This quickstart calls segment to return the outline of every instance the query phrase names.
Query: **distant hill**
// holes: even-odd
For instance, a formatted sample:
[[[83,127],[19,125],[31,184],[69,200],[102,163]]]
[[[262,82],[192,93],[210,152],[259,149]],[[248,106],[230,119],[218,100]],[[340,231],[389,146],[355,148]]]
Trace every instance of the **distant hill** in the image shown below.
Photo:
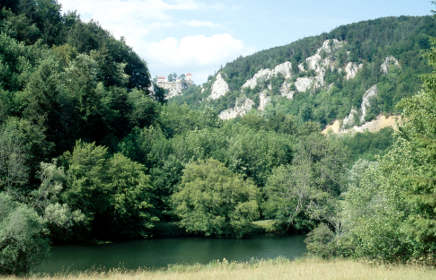
[[[302,39],[287,45],[261,51],[249,56],[241,57],[227,64],[200,87],[191,88],[182,95],[171,100],[171,102],[182,103],[210,108],[223,119],[229,119],[241,116],[253,109],[266,112],[278,111],[295,115],[305,122],[309,120],[318,122],[324,127],[336,120],[340,120],[340,126],[342,130],[361,125],[382,115],[391,115],[396,113],[395,104],[404,97],[409,96],[416,92],[420,85],[420,75],[431,70],[421,53],[430,47],[429,36],[436,36],[436,26],[432,16],[416,17],[401,16],[376,19],[341,26],[328,33]]]

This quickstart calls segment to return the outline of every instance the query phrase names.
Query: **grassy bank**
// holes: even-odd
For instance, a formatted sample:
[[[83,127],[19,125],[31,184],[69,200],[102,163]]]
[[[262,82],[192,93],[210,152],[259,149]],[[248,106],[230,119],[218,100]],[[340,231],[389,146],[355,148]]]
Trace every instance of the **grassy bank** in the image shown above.
[[[317,259],[303,259],[295,261],[291,261],[283,259],[276,259],[274,260],[263,261],[248,263],[229,263],[225,261],[208,264],[209,265],[172,266],[165,270],[151,271],[141,270],[132,272],[114,271],[103,273],[97,273],[93,272],[87,273],[69,275],[47,276],[36,276],[25,277],[25,279],[39,279],[52,280],[68,279],[72,280],[97,279],[114,279],[138,280],[159,279],[187,280],[214,279],[233,280],[280,279],[304,280],[313,279],[322,279],[326,280],[333,279],[337,280],[342,279],[408,279],[431,280],[436,279],[436,270],[433,268],[410,265],[374,265],[361,263],[349,260],[341,260],[325,261]],[[1,280],[7,280],[24,279],[17,277],[0,277]]]

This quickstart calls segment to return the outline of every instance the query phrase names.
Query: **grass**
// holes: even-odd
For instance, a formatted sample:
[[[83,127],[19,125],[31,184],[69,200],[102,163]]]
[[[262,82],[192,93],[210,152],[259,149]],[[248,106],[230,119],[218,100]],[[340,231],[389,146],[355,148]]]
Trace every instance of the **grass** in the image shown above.
[[[16,280],[23,279],[46,280],[58,280],[62,279],[73,280],[83,280],[88,279],[95,280],[99,279],[118,280],[170,280],[207,280],[211,279],[224,280],[292,279],[293,280],[300,280],[321,279],[325,280],[358,279],[369,279],[373,280],[382,279],[407,279],[432,280],[436,279],[436,270],[433,268],[414,265],[375,265],[347,260],[336,260],[326,261],[318,259],[302,259],[294,261],[279,258],[273,260],[249,262],[250,263],[230,263],[225,260],[218,262],[214,262],[207,265],[189,265],[171,266],[167,269],[155,271],[140,270],[136,271],[112,271],[103,273],[91,272],[78,274],[49,276],[43,276],[33,275],[21,278],[12,276],[10,277],[0,277],[1,280]]]

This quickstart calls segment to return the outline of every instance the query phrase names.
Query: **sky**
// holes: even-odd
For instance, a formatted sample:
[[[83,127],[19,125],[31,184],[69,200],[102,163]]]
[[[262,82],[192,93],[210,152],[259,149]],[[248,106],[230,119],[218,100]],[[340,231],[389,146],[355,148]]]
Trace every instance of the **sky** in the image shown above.
[[[58,0],[64,13],[70,11],[77,11],[83,21],[87,22],[92,19],[97,22],[117,39],[123,37],[128,45],[146,61],[152,77],[158,76],[166,76],[171,73],[192,73],[194,81],[198,84],[205,82],[209,75],[213,75],[222,66],[240,56],[245,56],[261,50],[287,44],[302,38],[328,32],[338,26],[355,22],[389,16],[410,15],[414,16],[429,15],[434,7],[429,0],[278,0],[223,0],[219,1],[203,0]]]

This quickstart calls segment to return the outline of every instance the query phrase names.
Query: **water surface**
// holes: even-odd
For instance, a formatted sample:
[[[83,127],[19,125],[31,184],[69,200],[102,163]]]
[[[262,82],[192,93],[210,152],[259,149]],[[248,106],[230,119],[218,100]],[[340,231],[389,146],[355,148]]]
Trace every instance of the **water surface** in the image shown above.
[[[291,236],[293,237],[274,238],[230,239],[179,238],[175,239],[162,239],[144,240],[98,246],[64,246],[54,247],[49,258],[42,264],[36,268],[35,272],[51,273],[62,272],[75,272],[93,269],[106,270],[114,268],[135,269],[147,267],[152,269],[166,267],[173,264],[181,264],[208,263],[214,260],[225,258],[229,261],[247,261],[253,259],[266,259],[275,258],[280,256],[291,259],[302,256],[305,252],[304,236]]]

